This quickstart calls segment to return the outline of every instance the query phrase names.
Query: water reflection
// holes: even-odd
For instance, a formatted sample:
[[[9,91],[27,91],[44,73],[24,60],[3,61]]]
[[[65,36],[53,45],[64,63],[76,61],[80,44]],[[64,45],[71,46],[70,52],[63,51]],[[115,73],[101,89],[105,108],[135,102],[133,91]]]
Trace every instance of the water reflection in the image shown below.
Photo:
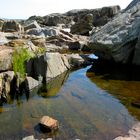
[[[139,120],[140,120],[140,109],[133,106],[132,107],[133,103],[138,102],[140,103],[140,72],[139,74],[140,69],[139,67],[133,66],[132,67],[128,66],[114,65],[106,63],[102,63],[103,62],[96,64],[96,63],[88,70],[87,75],[91,81],[101,88],[107,92],[111,94],[115,97],[120,100],[121,103],[125,105],[129,112]]]
[[[104,87],[108,86],[108,80],[102,79],[100,75],[95,75],[92,73],[88,73],[88,78],[86,75],[87,70],[91,67],[87,67],[73,72],[69,74],[65,73],[55,79],[40,89],[34,89],[29,95],[28,101],[25,93],[17,100],[13,100],[11,104],[6,103],[5,102],[1,108],[3,110],[0,116],[0,127],[1,125],[0,134],[0,139],[9,139],[13,140],[16,139],[20,139],[25,136],[34,135],[36,139],[47,138],[51,137],[56,140],[72,140],[76,139],[87,140],[111,140],[118,136],[127,134],[128,130],[138,121],[128,112],[128,106],[124,106],[120,101],[122,100],[113,96],[112,92],[119,94],[120,85],[115,84],[111,92]],[[60,127],[59,131],[52,133],[42,133],[38,127],[38,123],[40,119],[43,115],[47,115],[57,119],[60,123]],[[91,79],[97,79],[94,83]]]

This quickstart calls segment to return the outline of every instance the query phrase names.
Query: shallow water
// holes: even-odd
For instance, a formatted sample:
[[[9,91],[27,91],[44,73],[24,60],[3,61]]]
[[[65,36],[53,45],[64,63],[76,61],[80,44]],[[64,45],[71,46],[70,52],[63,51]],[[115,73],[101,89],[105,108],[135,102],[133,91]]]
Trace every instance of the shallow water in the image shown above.
[[[131,106],[132,94],[134,98],[139,98],[140,85],[140,81],[132,81],[104,80],[101,76],[97,76],[93,73],[85,73],[91,67],[87,67],[70,73],[71,74],[65,73],[50,82],[47,86],[42,89],[34,89],[30,95],[29,99],[24,94],[20,97],[2,105],[0,109],[0,140],[5,139],[13,140],[17,140],[22,138],[26,136],[33,135],[38,139],[51,137],[57,140],[73,140],[77,139],[86,140],[112,140],[116,137],[120,135],[126,135],[128,131],[134,124],[138,122],[140,114],[140,109]],[[38,124],[39,120],[43,115],[48,115],[57,119],[60,123],[60,128],[57,132],[47,133],[42,133],[39,128]]]

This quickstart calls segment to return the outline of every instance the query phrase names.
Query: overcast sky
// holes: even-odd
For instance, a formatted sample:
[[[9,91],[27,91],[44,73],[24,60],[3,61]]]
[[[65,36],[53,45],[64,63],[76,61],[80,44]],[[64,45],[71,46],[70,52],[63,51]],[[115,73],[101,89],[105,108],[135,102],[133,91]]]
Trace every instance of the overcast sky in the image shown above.
[[[119,5],[124,9],[132,0],[0,0],[0,17],[7,18],[12,18],[16,19],[21,18],[19,19],[27,18],[33,15],[37,15],[44,16],[51,13],[62,13],[68,11],[72,9],[81,9],[85,8],[90,9],[99,8],[104,6]]]

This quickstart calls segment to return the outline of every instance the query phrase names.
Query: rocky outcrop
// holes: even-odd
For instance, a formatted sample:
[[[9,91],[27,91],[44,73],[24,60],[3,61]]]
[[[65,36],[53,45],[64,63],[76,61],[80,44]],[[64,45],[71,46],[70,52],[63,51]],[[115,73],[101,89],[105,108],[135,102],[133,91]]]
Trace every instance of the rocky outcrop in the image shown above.
[[[23,28],[18,22],[14,21],[5,21],[2,27],[2,32],[23,32],[24,31]]]
[[[65,56],[65,55],[57,53],[44,53],[46,54],[37,57],[32,60],[31,60],[28,62],[26,68],[27,66],[27,71],[28,75],[30,75],[36,79],[37,79],[41,80],[40,79],[44,80],[44,82],[49,80],[59,75],[70,68],[70,66],[66,57]]]
[[[90,41],[90,48],[92,48],[99,57],[104,59],[111,60],[125,64],[135,64],[140,65],[139,48],[139,43],[140,25],[140,2],[136,0],[134,0],[123,12],[119,14],[111,21],[101,28],[101,30],[91,36]]]
[[[31,17],[27,20],[28,22],[31,21],[36,20],[42,27],[47,26],[58,26],[59,24],[63,24],[64,27],[72,27],[70,26],[74,24],[74,22],[79,23],[80,20],[87,15],[91,14],[93,16],[92,25],[95,26],[102,26],[106,24],[113,17],[120,11],[120,7],[118,6],[113,6],[109,7],[105,7],[98,9],[88,9],[72,10],[67,12],[63,14],[56,13],[44,16],[44,17],[37,16],[33,16]]]

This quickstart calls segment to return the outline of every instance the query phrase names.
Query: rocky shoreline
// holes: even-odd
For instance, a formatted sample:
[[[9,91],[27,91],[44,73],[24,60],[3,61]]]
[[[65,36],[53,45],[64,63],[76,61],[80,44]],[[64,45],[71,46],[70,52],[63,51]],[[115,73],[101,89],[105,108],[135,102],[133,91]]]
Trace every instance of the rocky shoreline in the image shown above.
[[[26,20],[21,20],[17,21],[13,20],[0,20],[0,30],[1,28],[0,37],[0,95],[1,99],[7,99],[11,91],[18,94],[22,91],[21,87],[27,89],[27,91],[32,89],[42,83],[46,83],[53,78],[70,69],[88,65],[92,64],[93,60],[86,55],[88,53],[92,53],[88,45],[89,39],[89,34],[94,26],[94,32],[96,32],[95,30],[99,29],[109,21],[120,11],[120,6],[114,6],[112,7],[106,7],[99,9],[94,9],[90,10],[86,9],[78,10],[73,10],[63,14],[54,14],[48,15],[43,17],[33,16]],[[68,27],[71,31],[69,33]]]

